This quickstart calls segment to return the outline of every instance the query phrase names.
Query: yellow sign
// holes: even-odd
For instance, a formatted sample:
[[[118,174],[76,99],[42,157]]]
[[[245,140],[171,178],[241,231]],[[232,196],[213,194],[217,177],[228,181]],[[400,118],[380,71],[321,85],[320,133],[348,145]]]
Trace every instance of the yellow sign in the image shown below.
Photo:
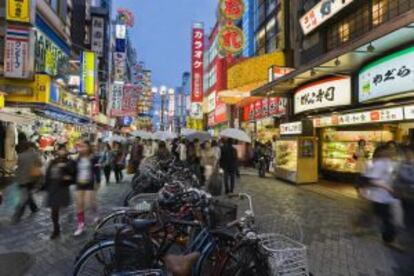
[[[31,15],[32,13],[31,8],[32,1],[30,0],[7,0],[7,11],[6,18],[8,21],[12,21],[26,23],[30,23],[31,21]]]
[[[189,117],[187,117],[187,128],[202,131],[203,129],[203,120],[201,119],[196,119]]]
[[[0,93],[0,109],[4,108],[5,105],[5,101],[4,94]]]
[[[6,96],[6,101],[10,102],[23,103],[48,103],[49,99],[51,80],[50,76],[43,74],[35,74],[35,82],[28,82],[26,85],[27,89],[31,90],[33,93],[26,93],[22,94],[18,93],[11,93]]]
[[[85,51],[82,54],[82,73],[81,88],[81,92],[86,94],[88,96],[94,96],[95,94],[95,90],[96,60],[95,52]]]

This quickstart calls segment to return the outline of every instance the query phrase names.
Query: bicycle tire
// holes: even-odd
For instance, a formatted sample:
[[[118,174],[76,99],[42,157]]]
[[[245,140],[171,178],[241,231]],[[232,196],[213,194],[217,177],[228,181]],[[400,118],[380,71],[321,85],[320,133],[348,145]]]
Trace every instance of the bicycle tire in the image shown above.
[[[220,272],[218,275],[235,276],[242,276],[246,275],[255,276],[271,276],[270,272],[269,267],[267,263],[267,258],[260,253],[258,248],[247,243],[243,243],[238,246],[230,251],[225,259],[222,264]]]
[[[112,219],[112,223],[129,223],[131,219],[138,218],[138,216],[142,213],[136,212],[133,210],[119,210],[121,211],[116,211],[108,215],[99,221],[94,230],[95,232],[101,229],[107,225]]]

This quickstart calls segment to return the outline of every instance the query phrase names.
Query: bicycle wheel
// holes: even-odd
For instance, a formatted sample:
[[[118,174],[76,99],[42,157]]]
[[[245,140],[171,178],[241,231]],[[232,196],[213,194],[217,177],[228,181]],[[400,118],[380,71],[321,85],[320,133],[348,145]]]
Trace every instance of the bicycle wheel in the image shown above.
[[[128,224],[135,219],[140,218],[147,218],[145,214],[135,211],[131,209],[132,210],[124,210],[116,211],[112,213],[105,217],[101,220],[99,222],[95,228],[95,232],[109,225],[114,224]]]
[[[100,242],[92,246],[81,255],[77,260],[74,267],[74,276],[103,275],[111,275],[115,268],[115,241],[103,241],[105,242]]]
[[[229,251],[228,254],[223,263],[221,271],[218,275],[235,276],[243,276],[247,275],[252,276],[271,276],[270,271],[267,263],[267,259],[259,250],[255,245],[247,244],[242,244],[236,248]]]

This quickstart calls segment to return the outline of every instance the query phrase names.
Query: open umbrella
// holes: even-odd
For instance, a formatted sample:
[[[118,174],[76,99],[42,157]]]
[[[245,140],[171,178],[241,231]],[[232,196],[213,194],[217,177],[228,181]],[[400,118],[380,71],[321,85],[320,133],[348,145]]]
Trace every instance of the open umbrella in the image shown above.
[[[177,135],[175,133],[167,131],[157,131],[152,135],[153,139],[165,141],[166,140],[173,139],[177,137]]]
[[[225,138],[229,138],[243,142],[250,143],[251,143],[251,139],[248,135],[247,133],[242,130],[233,128],[228,128],[220,132],[219,136]]]
[[[152,133],[145,131],[141,130],[137,130],[131,133],[131,134],[136,137],[140,137],[142,139],[152,139]]]
[[[197,132],[196,130],[187,128],[182,128],[180,133],[181,133],[182,136],[186,136],[194,133]]]
[[[204,142],[210,140],[212,138],[210,134],[208,132],[202,131],[195,131],[186,135],[183,135],[186,139],[190,141],[195,141],[193,140],[197,139],[201,142]]]

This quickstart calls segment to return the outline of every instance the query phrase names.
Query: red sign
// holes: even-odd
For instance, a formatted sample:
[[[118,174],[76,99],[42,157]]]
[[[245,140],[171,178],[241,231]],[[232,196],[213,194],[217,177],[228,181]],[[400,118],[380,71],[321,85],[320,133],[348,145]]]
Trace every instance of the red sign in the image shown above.
[[[262,100],[257,100],[255,103],[254,114],[254,118],[257,119],[258,119],[263,117],[262,112]]]
[[[216,103],[216,107],[214,112],[215,114],[215,124],[218,124],[227,121],[227,105],[224,103],[219,102],[221,103]]]
[[[203,101],[203,77],[204,71],[203,73],[204,45],[204,31],[202,23],[194,23],[192,31],[192,90],[191,99],[192,103],[199,103]]]
[[[242,18],[243,14],[244,14],[245,6],[243,0],[220,0],[219,6],[220,14],[226,19],[234,21]]]
[[[269,99],[267,98],[263,98],[261,103],[262,107],[262,117],[267,117],[269,114]]]
[[[245,40],[244,34],[242,30],[240,28],[232,26],[225,26],[220,30],[218,39],[219,43],[219,46],[221,50],[228,54],[236,54],[242,51],[244,46]]]
[[[125,117],[126,116],[135,116],[137,113],[137,104],[140,92],[142,91],[142,89],[141,85],[126,84],[123,88],[122,105],[122,111]]]

